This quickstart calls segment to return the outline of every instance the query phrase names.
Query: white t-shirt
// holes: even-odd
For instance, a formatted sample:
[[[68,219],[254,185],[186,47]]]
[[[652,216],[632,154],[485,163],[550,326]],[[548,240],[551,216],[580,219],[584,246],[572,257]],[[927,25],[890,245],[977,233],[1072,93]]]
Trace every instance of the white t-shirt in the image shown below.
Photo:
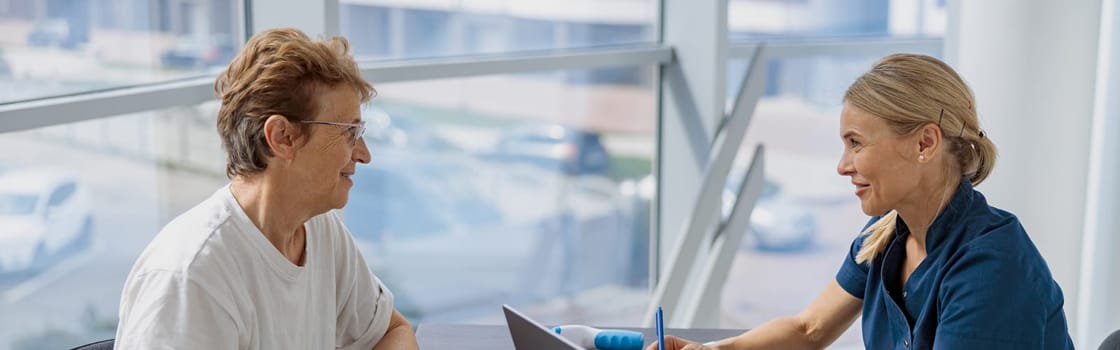
[[[115,344],[117,349],[371,349],[386,333],[393,310],[393,296],[371,272],[337,213],[333,211],[314,217],[304,224],[306,231],[305,265],[301,267],[290,262],[269,242],[238,205],[226,185],[205,201],[173,220],[158,234],[141,255],[129,275],[123,289]]]

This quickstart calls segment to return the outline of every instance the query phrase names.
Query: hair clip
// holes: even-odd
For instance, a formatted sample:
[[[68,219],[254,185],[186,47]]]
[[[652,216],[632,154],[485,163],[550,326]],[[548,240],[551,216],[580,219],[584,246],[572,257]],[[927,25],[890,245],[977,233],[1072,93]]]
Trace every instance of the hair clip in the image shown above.
[[[943,129],[942,124],[944,113],[944,107],[940,110],[938,122],[938,127]],[[958,138],[962,138],[965,128],[962,124],[962,128],[959,135],[958,134]]]

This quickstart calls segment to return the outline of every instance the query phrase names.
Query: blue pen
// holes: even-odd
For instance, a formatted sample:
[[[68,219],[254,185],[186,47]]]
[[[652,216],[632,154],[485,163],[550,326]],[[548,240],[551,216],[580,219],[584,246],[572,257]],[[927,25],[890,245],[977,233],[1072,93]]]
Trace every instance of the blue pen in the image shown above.
[[[661,307],[659,306],[656,313],[655,320],[656,334],[658,338],[658,350],[664,350],[664,339],[663,316],[663,312]]]

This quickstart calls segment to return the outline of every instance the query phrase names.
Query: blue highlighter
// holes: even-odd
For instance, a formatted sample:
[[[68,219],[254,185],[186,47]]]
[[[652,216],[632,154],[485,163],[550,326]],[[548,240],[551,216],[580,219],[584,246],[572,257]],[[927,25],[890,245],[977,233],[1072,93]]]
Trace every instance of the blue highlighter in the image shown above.
[[[643,333],[634,331],[615,329],[598,329],[582,325],[561,325],[553,328],[554,332],[585,349],[610,350],[641,350],[644,344]]]
[[[658,350],[664,350],[664,340],[663,311],[661,307],[659,306],[656,313],[655,318],[656,335],[658,339]]]

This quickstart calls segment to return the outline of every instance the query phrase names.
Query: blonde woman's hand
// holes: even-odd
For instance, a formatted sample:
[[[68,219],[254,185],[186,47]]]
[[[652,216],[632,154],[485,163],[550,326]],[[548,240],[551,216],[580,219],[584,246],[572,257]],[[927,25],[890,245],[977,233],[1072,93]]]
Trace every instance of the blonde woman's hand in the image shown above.
[[[711,350],[711,348],[698,343],[672,336],[665,336],[665,343],[664,350]],[[647,350],[658,350],[657,342],[656,341],[645,349]]]

